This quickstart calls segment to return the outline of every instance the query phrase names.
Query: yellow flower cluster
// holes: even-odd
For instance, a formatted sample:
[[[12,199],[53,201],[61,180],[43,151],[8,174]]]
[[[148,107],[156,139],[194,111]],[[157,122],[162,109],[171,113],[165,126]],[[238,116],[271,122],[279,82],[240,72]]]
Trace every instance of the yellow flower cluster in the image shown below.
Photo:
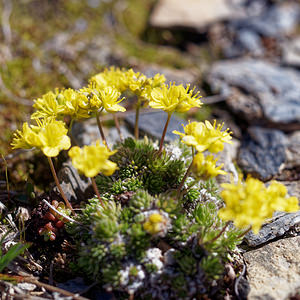
[[[154,213],[150,215],[148,219],[143,225],[144,230],[153,235],[158,234],[163,228],[166,220],[165,219],[161,214],[157,213]]]
[[[219,175],[224,175],[227,173],[224,171],[220,169],[224,166],[221,164],[217,168],[216,163],[218,159],[215,159],[213,155],[204,156],[203,153],[199,152],[195,156],[192,163],[192,171],[195,176],[200,179],[205,180],[215,177]]]
[[[208,121],[203,122],[192,122],[188,124],[184,127],[184,133],[179,132],[174,130],[173,133],[178,135],[182,138],[182,142],[189,146],[194,147],[198,152],[202,152],[206,150],[212,153],[218,153],[224,149],[224,143],[232,143],[231,140],[232,138],[230,134],[229,129],[222,131],[223,124],[217,124],[215,120],[213,125]]]
[[[119,111],[123,112],[127,110],[119,104],[125,98],[120,98],[121,94],[118,90],[110,86],[106,86],[101,89],[96,89],[89,87],[81,89],[80,91],[85,97],[84,101],[80,103],[80,106],[88,111],[90,116],[91,113],[103,110],[103,109],[110,113],[113,113]]]
[[[148,78],[143,74],[139,72],[135,72],[131,69],[127,70],[111,67],[110,69],[107,69],[103,72],[98,74],[94,76],[90,79],[89,86],[97,89],[101,89],[105,87],[110,86],[122,93],[128,90],[140,97],[148,100],[150,96],[151,91],[155,88],[161,86],[166,80],[164,75],[157,74],[153,77]]]
[[[161,109],[168,113],[179,112],[179,113],[188,111],[193,107],[201,107],[202,104],[200,100],[199,92],[194,94],[194,89],[190,90],[189,84],[185,89],[182,85],[169,84],[171,85],[164,85],[160,87],[154,88],[151,93],[149,105],[153,108],[157,109]]]
[[[251,224],[254,233],[257,234],[265,220],[272,217],[274,211],[279,211],[294,212],[299,209],[298,200],[296,197],[287,197],[287,190],[285,186],[275,181],[273,181],[267,188],[260,180],[248,177],[245,182],[238,181],[240,182],[237,184],[222,184],[223,190],[221,194],[226,206],[220,209],[219,214],[220,218],[226,221],[234,221],[235,226],[239,228],[245,228]]]
[[[99,174],[100,172],[105,175],[109,176],[113,174],[117,168],[116,164],[108,159],[112,155],[117,151],[109,151],[106,146],[102,146],[99,141],[94,145],[84,146],[82,149],[76,146],[71,148],[68,153],[72,160],[72,163],[77,170],[82,173],[87,177],[93,177]]]
[[[164,75],[157,74],[150,79],[141,73],[131,70],[123,70],[112,67],[94,76],[90,79],[88,87],[84,87],[78,91],[72,89],[60,90],[55,90],[55,92],[48,92],[40,98],[36,99],[33,106],[36,110],[32,115],[32,119],[47,118],[60,119],[64,116],[69,116],[73,119],[82,119],[91,117],[91,114],[99,111],[104,110],[110,113],[127,111],[119,103],[125,98],[121,98],[121,94],[127,90],[132,92],[137,95],[142,99],[149,100],[150,96],[152,90],[162,85],[165,81]]]
[[[207,150],[212,153],[218,153],[224,149],[224,143],[232,143],[231,140],[232,138],[228,128],[222,132],[223,124],[217,124],[215,120],[213,124],[208,121],[203,122],[191,122],[184,127],[184,133],[177,131],[173,131],[173,133],[178,135],[181,137],[181,141],[187,145],[192,147],[198,151],[194,158],[192,162],[191,170],[197,178],[206,179],[226,174],[226,172],[221,169],[223,164],[217,167],[216,165],[218,158],[215,159],[213,155],[207,155],[206,157],[201,153]]]
[[[28,123],[24,123],[22,130],[17,130],[15,134],[11,146],[12,144],[13,149],[21,148],[26,149],[37,148],[41,150],[47,157],[54,157],[58,155],[61,150],[66,150],[70,148],[71,144],[70,139],[67,135],[67,129],[65,128],[65,124],[61,121],[57,121],[52,119],[48,120],[44,119],[43,121],[37,121],[38,126],[30,125],[29,127]]]
[[[67,89],[61,91],[57,90],[54,92],[49,92],[44,95],[40,98],[34,101],[35,102],[33,106],[36,110],[31,117],[33,119],[47,118],[54,119],[59,119],[63,116],[67,115],[74,119],[80,119],[89,117],[89,111],[85,110],[83,104],[87,101],[86,97],[82,94],[72,89]]]

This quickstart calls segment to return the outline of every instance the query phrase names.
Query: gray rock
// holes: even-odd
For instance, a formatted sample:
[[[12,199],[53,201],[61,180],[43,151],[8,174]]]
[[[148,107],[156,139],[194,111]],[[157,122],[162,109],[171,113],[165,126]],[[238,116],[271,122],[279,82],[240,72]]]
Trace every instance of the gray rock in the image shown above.
[[[87,145],[89,145],[98,140],[102,141],[101,140],[101,139],[98,127],[97,128],[97,123],[95,118],[91,118],[91,119],[86,120],[83,122],[76,122],[73,124],[72,131],[72,135],[75,140],[76,144],[80,146]]]
[[[219,156],[218,164],[219,164],[223,163],[224,165],[222,169],[228,173],[225,175],[220,175],[216,178],[219,183],[227,183],[231,182],[232,178],[236,183],[238,180],[238,173],[235,166],[234,162],[236,161],[237,154],[240,143],[237,139],[232,139],[233,144],[224,144],[224,149]]]
[[[280,130],[267,129],[256,127],[251,127],[247,130],[249,134],[244,137],[238,156],[238,165],[246,172],[265,181],[271,178],[275,175],[279,173],[286,159],[285,148],[285,136]]]
[[[297,37],[290,41],[283,44],[283,53],[282,60],[284,64],[295,67],[300,67],[300,37]]]
[[[68,161],[63,164],[63,166],[58,173],[58,178],[62,188],[66,196],[69,201],[78,201],[76,202],[84,201],[89,198],[93,195],[93,190],[89,179],[84,176],[80,176],[77,171],[72,165],[71,161]],[[58,195],[59,193],[58,189],[55,185],[54,190]]]
[[[221,44],[223,55],[227,58],[233,58],[242,56],[246,55],[250,55],[256,57],[260,57],[265,54],[265,50],[262,43],[261,38],[256,32],[246,29],[241,29],[236,32],[232,29],[234,36],[235,34],[235,39],[230,38],[228,42],[224,44]]]
[[[228,99],[235,97],[235,101],[227,101],[230,108],[236,112],[235,104],[239,109],[239,114],[247,120],[253,122],[253,121],[247,114],[247,101],[239,102],[239,98],[234,96],[237,90],[247,98],[249,94],[256,103],[256,117],[261,119],[255,121],[281,124],[287,128],[293,125],[293,129],[300,127],[300,73],[292,69],[284,68],[264,61],[251,59],[239,59],[237,60],[221,61],[214,64],[208,77],[208,81],[211,85],[212,91],[219,92]]]
[[[250,300],[264,300],[266,299],[279,300],[289,299],[289,297],[296,289],[300,287],[300,236],[296,237],[283,239],[264,246],[262,248],[245,253],[244,257],[247,267],[247,275],[250,285],[250,292],[247,299]]]
[[[120,137],[118,132],[116,128],[114,127],[108,131],[107,140],[108,144],[111,146],[120,141]],[[133,137],[133,136],[125,126],[120,126],[120,130],[123,137],[123,139],[125,139],[129,137]]]
[[[143,133],[151,137],[156,139],[160,139],[167,119],[167,113],[160,111],[152,111],[148,112],[141,112],[139,120],[139,127],[142,132]],[[178,138],[178,135],[172,134],[173,130],[182,131],[182,125],[188,123],[184,120],[180,119],[174,115],[172,115],[169,124],[165,138],[166,142],[174,140]],[[133,128],[135,124],[135,113],[127,115],[125,119],[129,124]]]
[[[80,146],[89,145],[101,139],[98,126],[96,120],[93,118],[82,122],[76,122],[73,126],[72,130],[72,134],[76,142]],[[109,129],[105,128],[104,129],[107,141],[111,148],[115,143],[119,141],[120,139],[117,129],[114,127]],[[124,138],[131,137],[131,134],[125,126],[120,126],[121,132]]]
[[[183,1],[179,0],[159,0],[150,17],[150,24],[155,27],[165,28],[176,27],[181,27],[201,29],[213,23],[234,18],[241,14],[225,0],[212,0],[208,1],[190,0]]]
[[[286,150],[286,168],[292,168],[299,167],[300,165],[300,131],[296,131],[287,137]]]
[[[299,22],[300,8],[299,4],[293,3],[285,3],[270,6],[269,5],[265,5],[263,10],[259,14],[255,15],[251,15],[246,17],[231,21],[230,25],[239,30],[241,29],[255,32],[263,36],[268,37],[272,37],[277,38],[288,34],[295,30],[297,25]]]
[[[300,182],[299,180],[297,181],[280,181],[281,183],[285,185],[288,191],[288,193],[290,196],[294,196],[300,199]]]
[[[299,228],[296,226],[300,224],[300,211],[294,213],[276,213],[272,219],[268,223],[263,225],[259,233],[256,235],[251,231],[245,236],[245,240],[247,244],[251,247],[256,247],[260,245],[264,244],[273,240],[276,238],[286,235],[289,231],[293,231],[293,235]]]
[[[261,40],[258,34],[252,31],[245,29],[243,29],[238,32],[238,34],[237,39],[242,48],[244,48],[246,51],[251,53],[255,55],[262,55],[264,52],[263,46],[261,42]]]

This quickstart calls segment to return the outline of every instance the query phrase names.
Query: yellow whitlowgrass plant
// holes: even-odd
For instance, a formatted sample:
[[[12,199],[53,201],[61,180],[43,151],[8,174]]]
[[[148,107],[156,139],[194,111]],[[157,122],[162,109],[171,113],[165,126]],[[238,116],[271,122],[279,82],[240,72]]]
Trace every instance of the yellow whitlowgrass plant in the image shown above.
[[[62,97],[59,97],[59,93],[57,89],[55,92],[50,91],[44,95],[40,98],[34,100],[34,104],[33,107],[37,110],[32,114],[31,118],[33,119],[48,118],[52,118],[54,119],[63,114],[65,109]]]
[[[185,89],[182,85],[169,84],[171,85],[163,85],[162,87],[154,88],[152,92],[151,91],[151,96],[149,104],[152,108],[159,109],[163,110],[169,114],[175,112],[186,112],[194,107],[201,107],[202,104],[200,100],[201,96],[199,96],[199,92],[194,94],[194,89],[190,90],[189,84]]]
[[[70,116],[72,120],[79,119],[90,118],[89,111],[85,108],[84,104],[86,101],[85,95],[79,92],[72,89],[67,89],[60,91],[56,90],[55,93],[51,92],[46,93],[43,97],[36,100],[33,106],[36,110],[31,117],[33,119],[47,118],[51,118],[56,119],[66,115]]]
[[[106,111],[110,113],[119,112],[123,112],[127,110],[122,106],[117,103],[119,103],[125,98],[120,98],[121,94],[117,89],[111,87],[107,87],[99,91],[100,97],[102,101],[102,105],[105,110]]]
[[[115,88],[121,93],[128,89],[128,81],[125,74],[125,71],[120,69],[121,68],[110,67],[112,68],[106,69],[102,72],[90,78],[89,83],[90,85],[98,87],[100,89],[104,87],[110,86]]]
[[[12,143],[11,142],[12,149],[30,149],[35,147],[38,148],[41,146],[41,142],[39,138],[38,133],[40,130],[40,128],[36,126],[30,125],[26,122],[24,124],[23,122],[22,130],[16,130]]]
[[[165,76],[162,74],[156,74],[155,76],[147,79],[147,84],[146,84],[141,92],[141,97],[142,97],[147,100],[150,100],[151,96],[152,90],[156,88],[161,87],[163,86],[166,80]]]
[[[119,112],[123,112],[127,110],[122,106],[118,104],[124,100],[124,98],[120,98],[121,94],[116,88],[109,86],[104,87],[102,88],[98,88],[94,86],[94,89],[91,84],[90,86],[91,87],[80,90],[83,92],[88,92],[90,99],[91,105],[96,108],[100,109],[104,109],[107,112],[112,113]]]
[[[103,175],[109,176],[113,174],[117,168],[117,165],[113,162],[109,160],[109,157],[117,151],[109,151],[107,147],[100,144],[99,140],[95,145],[84,146],[82,149],[77,146],[71,148],[68,153],[71,159],[72,159],[72,163],[77,170],[82,173],[87,177],[93,177],[100,173],[105,174]]]
[[[138,72],[134,72],[131,68],[125,74],[127,80],[128,90],[137,96],[137,101],[135,106],[136,108],[135,127],[134,132],[135,138],[138,139],[139,135],[139,126],[138,128],[140,110],[142,103],[144,103],[144,107],[148,106],[148,103],[151,97],[151,94],[154,88],[161,86],[165,81],[164,75],[157,74],[154,78],[148,78],[143,74]]]
[[[225,206],[219,210],[219,214],[220,218],[226,221],[233,221],[235,226],[242,229],[251,226],[254,233],[257,234],[265,220],[272,217],[274,211],[278,211],[295,212],[299,210],[298,199],[295,197],[287,197],[287,192],[285,187],[281,184],[275,181],[271,183],[267,189],[265,186],[260,180],[248,177],[245,182],[240,181],[236,184],[222,184],[223,190],[220,194],[224,201]]]
[[[81,108],[86,109],[88,112],[93,113],[97,112],[98,111],[102,108],[102,101],[99,97],[99,94],[94,88],[90,87],[85,87],[79,90],[82,96],[80,103]]]
[[[222,132],[223,124],[218,124],[214,121],[213,125],[208,121],[203,122],[192,122],[184,126],[184,133],[176,131],[173,131],[174,134],[180,135],[181,141],[187,145],[195,148],[198,152],[202,152],[206,150],[210,152],[215,153],[222,151],[224,148],[224,143],[231,143],[231,133],[228,128]]]
[[[28,123],[24,123],[22,130],[17,130],[15,134],[11,146],[12,144],[13,149],[20,148],[29,149],[34,147],[38,148],[48,157],[56,157],[61,150],[66,150],[70,148],[71,144],[70,139],[67,135],[68,130],[67,129],[64,122],[51,119],[47,120],[46,119],[42,120],[37,120],[38,126],[30,125],[29,127]]]
[[[90,118],[90,115],[88,110],[84,107],[83,102],[86,101],[86,96],[81,93],[72,89],[67,89],[62,91],[61,92],[59,96],[60,97],[62,97],[64,104],[64,115],[69,115],[73,120],[80,119]]]
[[[195,177],[203,180],[207,180],[211,178],[213,178],[219,175],[223,175],[228,174],[223,170],[220,169],[223,167],[223,164],[218,165],[220,166],[216,166],[218,159],[214,158],[214,156],[210,154],[205,157],[203,153],[199,152],[194,156],[194,158],[192,164],[191,170]]]
[[[124,107],[118,104],[125,98],[120,98],[121,94],[115,87],[109,86],[105,86],[101,87],[92,81],[89,85],[89,87],[86,87],[80,90],[80,93],[85,96],[85,100],[81,102],[82,107],[83,107],[89,111],[89,113],[95,113],[96,115],[97,123],[100,133],[102,140],[108,147],[107,143],[102,126],[100,118],[100,113],[104,110],[110,113],[123,112],[127,110]],[[115,116],[116,126],[120,135],[120,130],[118,121]]]
[[[148,78],[143,74],[142,73],[133,71],[133,69],[130,69],[123,74],[125,74],[127,89],[133,93],[139,96],[140,96],[145,87],[148,83]]]
[[[117,164],[109,160],[109,157],[117,151],[111,151],[105,146],[101,145],[98,140],[95,145],[84,146],[82,149],[77,146],[71,148],[68,153],[71,159],[72,159],[72,163],[79,173],[83,173],[87,177],[91,178],[92,185],[95,192],[102,206],[104,205],[97,187],[94,177],[100,173],[109,176],[113,174],[117,168]]]
[[[51,158],[57,156],[61,150],[66,150],[70,148],[71,144],[70,139],[67,135],[68,130],[67,129],[64,122],[51,119],[45,119],[41,120],[37,120],[37,126],[31,125],[30,126],[26,123],[23,124],[22,131],[18,129],[14,135],[13,140],[11,144],[13,149],[20,148],[29,149],[34,147],[40,149],[48,159],[52,174],[62,197],[64,200],[68,208],[74,213],[73,209],[71,205],[65,195],[61,187],[55,171],[53,163]]]
[[[194,107],[201,107],[202,103],[200,100],[199,92],[194,93],[194,89],[190,90],[189,85],[185,88],[181,85],[170,84],[169,86],[164,84],[162,87],[154,88],[151,93],[149,104],[152,108],[161,109],[167,113],[168,117],[163,132],[158,153],[161,154],[164,139],[167,129],[172,113],[177,112],[185,112]]]
[[[106,69],[102,72],[92,77],[89,82],[89,87],[96,89],[100,92],[100,91],[106,89],[104,88],[111,87],[117,89],[121,93],[129,91],[137,96],[136,110],[135,131],[135,137],[138,138],[139,134],[138,125],[140,108],[143,101],[146,105],[150,98],[151,93],[153,89],[162,85],[166,81],[164,75],[157,74],[151,78],[146,77],[143,73],[133,71],[132,69],[126,70],[113,67],[109,69]],[[106,110],[109,109],[115,111],[125,111],[120,105],[117,105],[120,101],[110,99],[106,101]],[[116,126],[118,123],[117,117],[115,117]]]

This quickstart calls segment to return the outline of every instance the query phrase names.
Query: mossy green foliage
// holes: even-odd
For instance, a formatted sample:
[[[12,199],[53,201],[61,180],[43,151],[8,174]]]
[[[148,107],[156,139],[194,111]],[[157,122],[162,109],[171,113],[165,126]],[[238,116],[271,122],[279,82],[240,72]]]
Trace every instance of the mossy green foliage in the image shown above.
[[[74,223],[68,225],[68,231],[76,242],[79,250],[77,263],[74,267],[78,272],[82,272],[100,283],[105,288],[123,292],[135,293],[135,297],[144,299],[156,290],[163,286],[169,286],[168,299],[189,299],[195,296],[191,285],[204,286],[200,293],[210,294],[212,281],[222,277],[229,252],[240,242],[239,231],[234,229],[227,229],[226,234],[219,235],[226,224],[217,217],[217,208],[212,194],[217,193],[215,182],[209,182],[203,183],[200,188],[193,188],[181,198],[177,199],[175,190],[186,169],[186,159],[183,154],[180,159],[173,159],[170,152],[163,152],[162,156],[157,156],[157,151],[149,140],[140,141],[128,139],[115,148],[119,151],[111,158],[119,165],[119,170],[111,177],[98,176],[96,180],[104,203],[103,208],[96,197],[90,200],[87,204],[83,205],[83,212],[76,217],[81,225]],[[159,234],[151,234],[143,227],[150,214],[160,214],[164,219],[163,228]],[[186,209],[186,203],[195,203],[195,209]],[[200,190],[204,190],[204,186],[208,188],[206,197],[201,196]],[[157,254],[156,261],[151,259],[149,252],[153,251]]]
[[[118,172],[110,178],[101,175],[96,178],[96,181],[101,192],[111,192],[115,194],[119,194],[126,191],[135,191],[139,188],[144,188],[151,194],[159,194],[169,189],[176,188],[185,171],[183,160],[173,160],[165,151],[161,156],[157,155],[157,150],[154,148],[153,143],[145,140],[137,141],[131,138],[127,138],[122,144],[117,147],[118,152],[110,159],[115,162],[116,162],[119,168]]]

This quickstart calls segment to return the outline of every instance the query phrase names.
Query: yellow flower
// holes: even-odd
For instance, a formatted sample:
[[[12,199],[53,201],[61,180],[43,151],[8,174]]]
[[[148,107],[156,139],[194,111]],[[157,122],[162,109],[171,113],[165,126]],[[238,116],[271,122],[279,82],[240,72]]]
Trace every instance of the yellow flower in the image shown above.
[[[72,89],[67,89],[60,91],[56,90],[55,93],[49,92],[40,98],[36,100],[33,106],[37,111],[33,113],[31,117],[32,119],[47,118],[60,118],[61,116],[68,115],[73,119],[89,118],[90,116],[85,104],[88,100],[84,94],[79,92]]]
[[[61,91],[61,92],[59,96],[63,100],[61,100],[64,104],[64,114],[67,115],[71,116],[72,119],[77,119],[88,118],[90,117],[88,109],[86,109],[84,103],[85,105],[86,99],[87,100],[85,95],[79,92],[72,89],[68,89]]]
[[[269,200],[270,205],[272,209],[279,211],[293,212],[298,210],[298,200],[296,197],[292,197],[286,198],[287,192],[287,191],[286,187],[282,184],[276,181],[272,181],[270,185],[269,185],[267,189],[267,193]]]
[[[76,146],[71,148],[68,153],[72,160],[73,165],[78,171],[82,173],[87,177],[93,177],[100,173],[100,172],[105,175],[109,176],[113,174],[117,168],[116,164],[108,159],[112,155],[117,151],[109,151],[106,146],[101,146],[99,141],[94,145],[84,146],[82,149]]]
[[[95,88],[90,87],[87,87],[80,89],[80,93],[84,96],[81,98],[80,105],[82,108],[86,109],[90,112],[95,112],[102,108],[102,101],[99,97],[99,94]]]
[[[185,112],[194,107],[201,107],[202,104],[200,100],[199,92],[193,95],[194,89],[189,91],[189,85],[185,88],[181,85],[177,86],[173,84],[168,85],[170,86],[164,85],[161,87],[155,88],[152,90],[149,104],[152,108],[161,109],[168,113],[179,112]]]
[[[154,213],[150,215],[148,219],[143,225],[144,230],[153,235],[154,235],[160,232],[163,228],[165,223],[165,219],[161,214],[157,213]]]
[[[89,83],[91,87],[101,89],[105,87],[110,86],[116,88],[119,92],[123,92],[128,89],[128,84],[126,76],[124,71],[118,68],[112,67],[110,69],[106,69],[102,72],[92,77],[89,81]]]
[[[90,87],[79,90],[86,96],[86,100],[83,105],[92,112],[96,112],[100,109],[104,109],[108,112],[113,113],[119,111],[123,112],[127,110],[119,104],[125,98],[120,98],[121,94],[116,88],[109,86],[101,88],[95,87],[93,88],[91,84]]]
[[[50,157],[54,157],[58,155],[61,150],[65,150],[69,149],[71,145],[69,137],[67,135],[67,130],[65,126],[64,122],[51,119],[49,120],[38,121],[38,126],[30,126],[26,123],[23,124],[23,131],[17,130],[12,143],[13,149],[19,148],[23,148],[28,149],[35,147],[40,149],[46,156]]]
[[[218,159],[215,159],[213,155],[209,155],[205,157],[201,152],[200,152],[195,155],[195,156],[193,160],[192,168],[192,172],[196,175],[195,176],[204,180],[207,180],[211,178],[215,177],[219,175],[224,175],[227,173],[226,172],[220,169],[223,167],[223,163],[217,167],[216,163]]]
[[[32,119],[47,118],[56,118],[64,112],[64,107],[60,100],[58,96],[59,95],[58,91],[55,91],[55,93],[51,92],[46,93],[46,94],[34,101],[35,102],[33,106],[37,111],[33,113],[31,117]]]
[[[40,127],[39,138],[42,144],[40,148],[45,155],[49,157],[54,157],[58,155],[61,150],[66,150],[70,148],[71,144],[70,139],[67,135],[68,131],[65,126],[65,123],[61,121],[52,120],[46,123],[41,123]]]
[[[117,103],[119,103],[125,98],[120,98],[121,93],[114,88],[110,87],[106,87],[102,90],[99,90],[100,97],[102,101],[103,108],[108,112],[112,112],[111,113],[119,111],[122,112],[126,111],[126,109]]]
[[[21,148],[22,149],[30,149],[34,147],[40,147],[41,143],[38,135],[39,129],[36,128],[36,126],[29,126],[28,123],[23,123],[23,127],[21,132],[21,130],[17,130],[15,131],[13,140],[11,144],[12,148],[15,149]]]
[[[143,74],[139,72],[135,72],[131,69],[130,69],[123,74],[125,74],[127,89],[131,91],[133,93],[139,96],[140,96],[145,87],[148,83],[148,81],[147,77]]]
[[[116,89],[118,92],[122,93],[128,90],[138,96],[139,103],[146,100],[145,104],[150,98],[151,93],[154,88],[162,86],[166,79],[164,75],[158,74],[151,78],[146,77],[145,75],[139,72],[136,72],[131,69],[127,70],[112,67],[111,69],[106,69],[102,72],[92,77],[89,82],[89,88],[96,89],[99,93],[108,87]],[[124,111],[124,108],[118,105],[113,104],[113,111]],[[116,98],[113,102],[112,100],[106,102],[110,103],[114,103],[118,104],[121,100],[116,101]],[[103,95],[102,97],[107,98],[106,94],[105,97]],[[112,105],[109,105],[110,109]],[[108,93],[111,94],[111,91]]]
[[[164,75],[160,74],[156,74],[154,77],[150,78],[148,78],[146,83],[140,93],[140,96],[145,99],[148,100],[151,98],[151,93],[154,88],[157,88],[163,86],[166,79]]]
[[[213,126],[209,121],[205,121],[205,123],[201,122],[192,122],[188,124],[184,127],[184,133],[182,133],[177,131],[173,131],[174,134],[178,134],[182,138],[182,142],[190,146],[195,147],[198,152],[202,152],[206,150],[211,151],[209,152],[216,153],[222,151],[224,147],[224,143],[232,143],[231,140],[232,138],[230,134],[229,129],[222,131],[223,124],[216,124],[215,120]]]
[[[275,210],[286,211],[291,212],[299,210],[298,201],[296,197],[286,197],[286,190],[284,186],[277,182],[273,182],[267,189],[262,182],[255,178],[248,177],[245,182],[241,182],[241,180],[236,184],[222,184],[223,190],[221,194],[226,206],[220,209],[219,214],[220,218],[226,221],[232,220],[237,228],[245,228],[251,225],[254,233],[257,234],[265,220],[272,217]]]

